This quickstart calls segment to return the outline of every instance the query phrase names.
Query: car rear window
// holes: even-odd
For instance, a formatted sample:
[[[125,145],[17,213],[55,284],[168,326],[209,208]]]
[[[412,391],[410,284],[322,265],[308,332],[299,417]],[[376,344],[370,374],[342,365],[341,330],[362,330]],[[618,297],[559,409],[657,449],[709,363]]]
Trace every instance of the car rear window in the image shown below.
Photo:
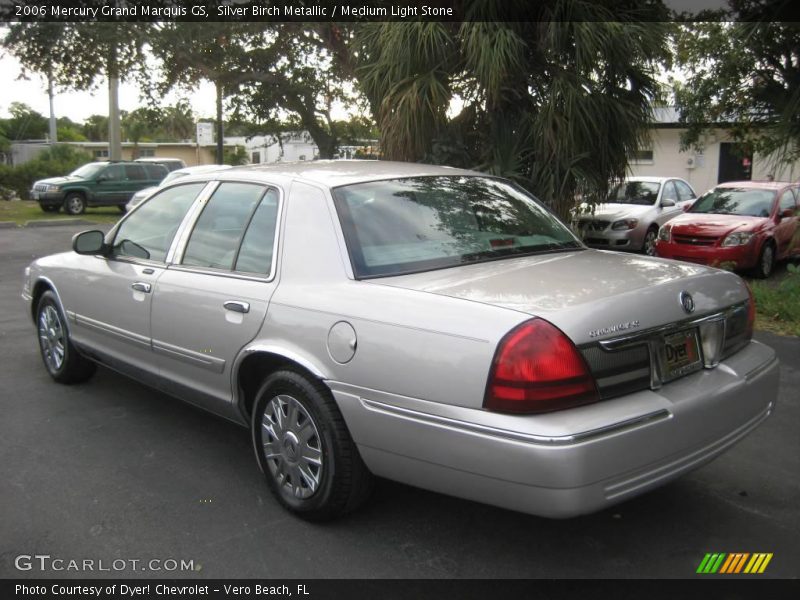
[[[346,240],[355,275],[360,278],[402,274],[522,255],[582,248],[581,244],[563,224],[534,198],[508,182],[486,177],[417,177],[357,184],[333,189],[334,200]]]

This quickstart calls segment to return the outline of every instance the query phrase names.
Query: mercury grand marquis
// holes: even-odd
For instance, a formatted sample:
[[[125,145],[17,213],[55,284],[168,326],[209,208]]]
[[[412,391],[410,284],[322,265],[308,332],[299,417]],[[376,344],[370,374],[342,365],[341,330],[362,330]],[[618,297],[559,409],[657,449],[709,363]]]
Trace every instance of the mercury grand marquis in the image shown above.
[[[258,464],[277,502],[305,519],[330,519],[355,508],[367,498],[373,475],[464,498],[547,517],[567,517],[602,509],[663,484],[719,456],[764,421],[773,410],[778,388],[778,364],[773,350],[751,339],[755,304],[746,284],[735,274],[703,266],[650,257],[589,249],[536,199],[507,180],[447,167],[374,161],[319,162],[226,170],[183,178],[156,192],[107,232],[87,231],[74,236],[72,251],[37,259],[26,269],[23,294],[35,325],[44,366],[57,383],[72,384],[89,380],[98,363],[249,428]]]

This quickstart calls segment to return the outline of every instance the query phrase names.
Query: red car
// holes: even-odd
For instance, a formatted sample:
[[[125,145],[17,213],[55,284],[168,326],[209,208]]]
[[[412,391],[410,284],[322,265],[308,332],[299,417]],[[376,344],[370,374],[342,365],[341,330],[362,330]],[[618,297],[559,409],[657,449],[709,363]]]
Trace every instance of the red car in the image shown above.
[[[798,200],[800,196],[800,187],[798,183],[762,181],[741,181],[721,184],[698,199],[689,211],[672,219],[660,228],[656,248],[657,256],[736,270],[753,270],[756,276],[765,278],[770,275],[777,260],[800,255],[800,225],[798,221]]]

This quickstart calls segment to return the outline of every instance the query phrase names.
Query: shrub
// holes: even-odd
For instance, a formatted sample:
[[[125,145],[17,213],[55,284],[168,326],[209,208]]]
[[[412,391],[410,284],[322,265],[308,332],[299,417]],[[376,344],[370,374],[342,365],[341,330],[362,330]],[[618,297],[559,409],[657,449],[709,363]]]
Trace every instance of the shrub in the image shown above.
[[[91,161],[92,157],[88,154],[66,145],[54,145],[42,152],[35,158],[23,164],[12,167],[3,166],[0,175],[4,187],[11,188],[20,199],[29,199],[29,192],[34,182],[38,180],[68,174],[83,164]]]

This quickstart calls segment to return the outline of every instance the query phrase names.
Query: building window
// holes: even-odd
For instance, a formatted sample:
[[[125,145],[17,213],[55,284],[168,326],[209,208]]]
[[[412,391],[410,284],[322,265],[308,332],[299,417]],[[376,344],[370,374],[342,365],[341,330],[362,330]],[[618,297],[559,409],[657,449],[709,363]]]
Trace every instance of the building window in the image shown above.
[[[105,150],[96,150],[94,151],[94,155],[95,159],[99,159],[108,158],[109,156],[109,152],[106,148]]]
[[[138,150],[139,156],[140,158],[149,157],[155,157],[155,149],[153,148],[139,148]]]
[[[642,149],[635,151],[629,155],[629,161],[634,164],[653,164],[654,160],[654,152],[652,148],[648,149]]]
[[[255,151],[251,153],[251,163],[254,164],[259,164],[261,163],[260,152],[256,151]]]

